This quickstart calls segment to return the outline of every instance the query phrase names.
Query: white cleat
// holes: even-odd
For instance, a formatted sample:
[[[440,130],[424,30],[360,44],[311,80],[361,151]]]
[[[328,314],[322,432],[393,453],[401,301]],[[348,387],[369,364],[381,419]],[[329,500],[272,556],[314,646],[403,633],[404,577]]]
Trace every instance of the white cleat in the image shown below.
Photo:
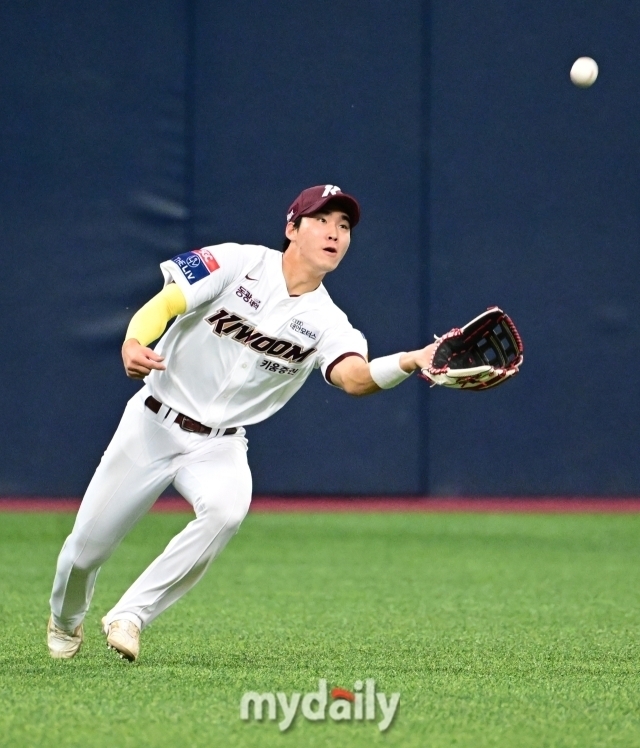
[[[51,658],[59,659],[69,659],[75,656],[80,648],[83,641],[83,625],[81,624],[71,633],[58,628],[54,625],[52,617],[50,616],[47,627],[47,642]]]
[[[132,662],[136,660],[139,655],[140,647],[140,629],[131,621],[122,619],[107,623],[104,617],[102,623],[103,631],[107,637],[107,646],[119,653],[121,658],[126,659]]]

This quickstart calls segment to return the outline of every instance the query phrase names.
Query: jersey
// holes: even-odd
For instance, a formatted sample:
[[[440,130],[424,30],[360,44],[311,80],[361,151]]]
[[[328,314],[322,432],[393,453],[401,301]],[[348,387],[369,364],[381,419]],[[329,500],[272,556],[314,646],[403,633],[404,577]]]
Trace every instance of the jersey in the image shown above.
[[[178,316],[155,350],[165,357],[166,370],[153,370],[146,380],[151,394],[166,405],[212,428],[217,429],[255,424],[274,414],[298,391],[314,368],[320,368],[329,384],[332,367],[351,354],[367,359],[367,342],[363,335],[350,324],[348,318],[333,302],[322,284],[314,291],[293,297],[289,295],[282,269],[283,253],[262,246],[226,243],[184,253],[160,265],[166,283],[176,282],[183,291],[187,305],[186,313]]]

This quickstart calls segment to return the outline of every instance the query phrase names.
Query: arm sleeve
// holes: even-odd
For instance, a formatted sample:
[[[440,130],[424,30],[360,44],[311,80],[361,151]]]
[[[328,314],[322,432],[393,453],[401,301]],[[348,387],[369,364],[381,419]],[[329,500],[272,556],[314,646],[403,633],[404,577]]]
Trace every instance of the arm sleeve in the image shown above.
[[[149,301],[134,314],[127,330],[125,340],[135,338],[141,345],[146,346],[161,336],[170,320],[176,316],[186,311],[186,300],[182,291],[175,283],[171,283]]]
[[[166,285],[174,282],[180,288],[186,300],[186,311],[190,311],[197,307],[214,299],[226,288],[240,278],[262,260],[267,249],[254,245],[240,245],[232,243],[227,243],[194,250],[177,256],[160,264]]]
[[[325,380],[334,387],[331,378],[331,373],[335,365],[350,356],[357,356],[368,361],[368,345],[366,339],[362,333],[353,327],[346,321],[324,333],[319,346],[319,364]]]

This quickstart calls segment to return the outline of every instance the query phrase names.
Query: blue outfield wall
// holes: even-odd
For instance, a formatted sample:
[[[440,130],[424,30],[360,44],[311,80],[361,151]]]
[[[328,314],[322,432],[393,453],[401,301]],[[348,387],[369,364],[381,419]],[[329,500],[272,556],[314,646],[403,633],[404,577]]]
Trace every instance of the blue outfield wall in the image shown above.
[[[640,402],[635,374],[639,361],[640,182],[638,132],[640,68],[637,53],[640,6],[621,2],[508,3],[490,0],[481,2],[433,2],[432,50],[430,243],[431,323],[438,332],[488,300],[505,305],[519,325],[526,345],[524,370],[513,384],[485,397],[456,398],[440,392],[430,398],[430,487],[436,494],[483,493],[491,494],[638,495],[640,488],[639,436]],[[574,59],[585,54],[600,63],[600,77],[590,90],[576,89],[567,74]]]
[[[248,430],[256,493],[406,495],[638,495],[640,488],[635,432],[639,408],[634,379],[638,368],[636,275],[640,269],[637,119],[640,72],[634,60],[640,9],[618,0],[597,7],[582,1],[516,6],[503,0],[462,2],[357,0],[347,3],[157,1],[152,8],[116,1],[58,4],[37,0],[27,6],[10,1],[0,31],[4,107],[0,112],[2,239],[8,276],[1,299],[5,320],[0,374],[3,421],[0,495],[81,495],[136,385],[124,377],[118,352],[129,316],[161,286],[158,262],[188,248],[230,240],[280,245],[286,207],[301,187],[334,182],[360,198],[364,214],[344,263],[325,285],[367,338],[372,356],[417,346],[496,302],[508,310],[521,328],[526,348],[523,373],[506,387],[484,394],[431,390],[416,378],[385,394],[356,400],[325,384],[317,372],[279,415]],[[582,53],[597,58],[602,72],[592,90],[577,90],[568,80],[569,66]]]

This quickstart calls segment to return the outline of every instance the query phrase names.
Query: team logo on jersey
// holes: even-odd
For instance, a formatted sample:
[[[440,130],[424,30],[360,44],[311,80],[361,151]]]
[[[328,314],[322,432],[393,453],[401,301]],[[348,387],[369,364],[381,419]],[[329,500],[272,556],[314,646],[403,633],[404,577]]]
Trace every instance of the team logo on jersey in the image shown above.
[[[219,269],[219,265],[212,253],[206,249],[197,249],[177,256],[171,259],[179,268],[189,283],[193,284],[206,277],[212,272]]]
[[[308,337],[312,340],[317,340],[317,332],[311,329],[301,320],[297,319],[293,319],[289,326],[294,332],[304,335]]]
[[[212,327],[212,332],[220,337],[230,337],[235,340],[259,353],[291,362],[301,363],[318,349],[314,347],[306,349],[289,341],[268,336],[259,331],[244,318],[223,308],[205,319]]]

